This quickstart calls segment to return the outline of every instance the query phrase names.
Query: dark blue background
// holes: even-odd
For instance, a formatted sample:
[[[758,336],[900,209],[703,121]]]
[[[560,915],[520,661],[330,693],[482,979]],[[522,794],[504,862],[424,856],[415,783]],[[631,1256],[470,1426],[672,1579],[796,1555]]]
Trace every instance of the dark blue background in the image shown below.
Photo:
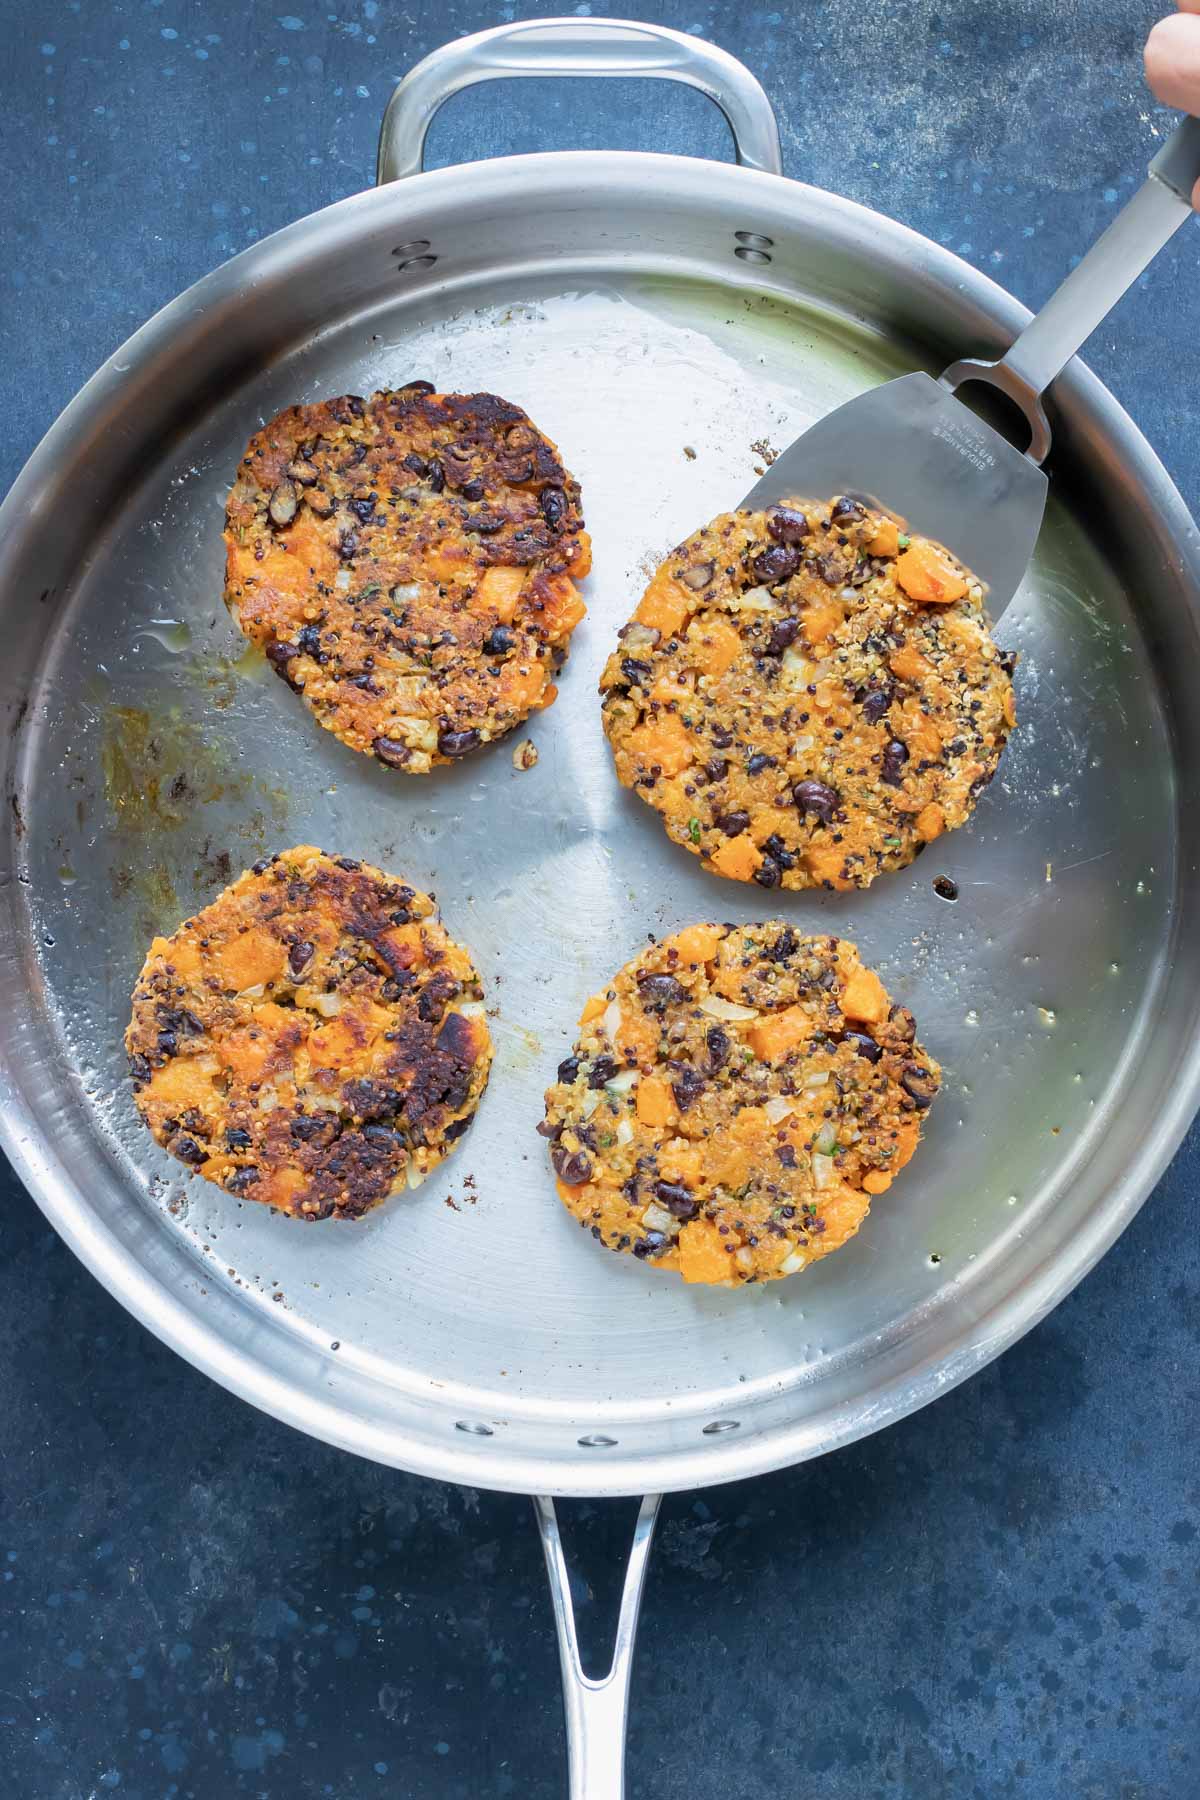
[[[1200,1273],[1194,1210],[1200,1142],[1195,1133],[1156,1195],[1105,1263],[1051,1319],[969,1386],[872,1441],[776,1477],[669,1501],[648,1590],[635,1684],[630,1761],[633,1800],[873,1799],[1186,1800],[1200,1793],[1197,1385]],[[527,1502],[426,1483],[348,1459],[259,1416],[192,1371],[127,1318],[60,1245],[10,1176],[0,1243],[0,1296],[8,1349],[0,1392],[0,1755],[4,1793],[33,1800],[349,1796],[557,1798],[563,1781],[557,1666],[537,1542]],[[379,117],[392,83],[426,50],[464,30],[556,8],[361,0],[4,1],[0,113],[0,317],[3,321],[1,486],[93,367],[150,312],[235,249],[369,182]],[[779,112],[787,170],[907,220],[1038,304],[1140,178],[1165,119],[1141,88],[1139,50],[1155,8],[1125,0],[920,0],[643,6],[642,12],[738,51],[762,78]],[[462,160],[511,148],[612,145],[727,155],[723,127],[699,97],[657,86],[503,86],[448,106],[431,139],[432,161]],[[1090,359],[1141,423],[1194,507],[1200,497],[1200,232],[1190,226],[1089,348]],[[612,1562],[627,1524],[623,1508],[591,1508],[581,1534],[588,1561]]]

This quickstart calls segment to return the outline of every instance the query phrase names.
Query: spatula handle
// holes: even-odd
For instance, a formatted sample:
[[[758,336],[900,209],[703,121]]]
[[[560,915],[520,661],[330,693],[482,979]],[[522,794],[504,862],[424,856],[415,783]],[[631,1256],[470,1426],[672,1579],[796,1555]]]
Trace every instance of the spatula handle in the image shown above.
[[[1038,398],[1192,212],[1191,193],[1200,176],[1200,118],[1185,119],[1151,163],[1148,178],[998,363],[965,361],[948,370],[943,378],[953,388],[970,379],[981,379],[1001,388],[1024,409],[1034,431],[1029,453],[1039,463],[1049,450],[1049,431]]]

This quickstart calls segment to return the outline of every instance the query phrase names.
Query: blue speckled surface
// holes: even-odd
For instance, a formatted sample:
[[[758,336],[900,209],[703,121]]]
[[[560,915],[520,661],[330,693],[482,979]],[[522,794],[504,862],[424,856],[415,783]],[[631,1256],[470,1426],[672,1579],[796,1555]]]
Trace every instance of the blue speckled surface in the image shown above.
[[[1050,1320],[979,1378],[883,1436],[802,1469],[668,1503],[645,1606],[631,1738],[632,1800],[941,1800],[1187,1800],[1200,1793],[1200,1460],[1195,1433],[1200,1286],[1195,1210],[1200,1143],[1195,1131],[1159,1191],[1103,1265]],[[527,1502],[413,1480],[340,1456],[260,1417],[193,1372],[127,1318],[65,1251],[9,1177],[0,1270],[9,1359],[0,1394],[0,1759],[6,1795],[38,1800],[404,1795],[405,1800],[560,1795],[563,1739],[548,1601]],[[160,303],[249,240],[366,183],[389,85],[423,52],[457,31],[557,7],[231,0],[8,1],[0,103],[3,484],[100,359]],[[787,170],[895,214],[970,258],[1035,305],[1140,177],[1162,117],[1140,88],[1138,49],[1154,10],[1122,0],[961,0],[764,7],[725,4],[641,9],[738,50],[761,75],[779,111]],[[1134,413],[1195,507],[1200,500],[1200,232],[1189,227],[1090,348],[1089,359]],[[722,128],[698,97],[663,89],[495,88],[449,106],[430,140],[434,161],[571,143],[725,153]],[[597,1508],[584,1521],[585,1550],[601,1564],[627,1526],[624,1510]]]

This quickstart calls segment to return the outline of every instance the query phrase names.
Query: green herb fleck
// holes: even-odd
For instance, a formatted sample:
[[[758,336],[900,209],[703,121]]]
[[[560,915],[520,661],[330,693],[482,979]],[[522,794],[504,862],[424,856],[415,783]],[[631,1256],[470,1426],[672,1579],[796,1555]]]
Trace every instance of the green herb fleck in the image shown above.
[[[908,548],[911,542],[910,536],[901,532],[898,536],[898,543],[899,549],[904,550]]]
[[[897,849],[901,847],[901,839],[897,836],[889,836],[882,840],[883,844],[886,848]]]
[[[692,844],[699,844],[701,840],[701,826],[698,818],[692,817],[688,823],[688,835]]]

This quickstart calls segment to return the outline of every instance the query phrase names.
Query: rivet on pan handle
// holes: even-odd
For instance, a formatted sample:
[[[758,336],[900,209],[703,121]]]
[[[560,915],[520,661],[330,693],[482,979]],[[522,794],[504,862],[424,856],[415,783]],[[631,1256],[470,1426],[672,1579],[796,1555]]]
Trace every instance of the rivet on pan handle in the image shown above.
[[[650,1495],[641,1500],[626,1570],[611,1665],[604,1677],[587,1677],[580,1661],[569,1575],[554,1502],[549,1497],[536,1496],[534,1502],[549,1576],[560,1656],[566,1717],[570,1800],[623,1800],[627,1709],[638,1616],[661,1495]]]
[[[421,172],[427,131],[436,112],[454,94],[480,82],[509,77],[643,77],[672,80],[697,88],[717,105],[731,128],[738,164],[776,174],[783,173],[778,129],[771,105],[761,85],[744,65],[721,49],[698,38],[650,23],[585,17],[519,21],[458,39],[432,52],[410,71],[393,92],[382,122],[376,179],[380,185]]]

